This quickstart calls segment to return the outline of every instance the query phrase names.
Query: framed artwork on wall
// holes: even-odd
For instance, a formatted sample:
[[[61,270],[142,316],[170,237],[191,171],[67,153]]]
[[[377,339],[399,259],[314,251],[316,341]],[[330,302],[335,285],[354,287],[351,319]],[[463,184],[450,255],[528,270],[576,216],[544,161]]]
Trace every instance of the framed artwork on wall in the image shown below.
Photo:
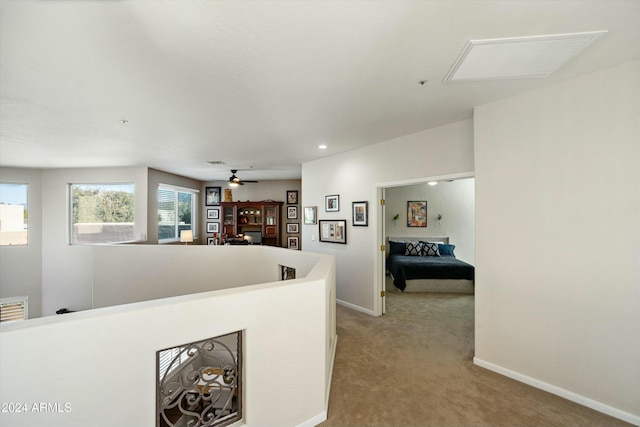
[[[296,236],[289,236],[287,239],[287,247],[290,249],[295,249],[295,250],[299,249],[299,238]]]
[[[287,206],[287,219],[297,219],[298,217],[298,210],[297,206]]]
[[[299,232],[299,224],[297,223],[288,223],[287,226],[287,233],[294,233],[294,234]]]
[[[368,226],[368,201],[361,201],[359,202],[352,202],[352,222],[353,226]]]
[[[325,196],[325,211],[328,212],[335,212],[339,211],[339,195],[327,195],[329,196]]]
[[[346,227],[346,220],[319,220],[319,227],[320,241],[324,242],[347,244]]]
[[[407,227],[427,227],[427,201],[407,201]]]
[[[298,191],[296,190],[290,190],[286,192],[287,196],[287,204],[297,204],[298,202]]]
[[[219,206],[221,199],[221,187],[206,187],[205,202],[205,206]]]
[[[207,209],[207,219],[219,219],[219,209]]]
[[[317,207],[315,206],[308,206],[303,208],[304,210],[304,224],[307,225],[312,225],[317,224]]]
[[[219,231],[219,227],[220,223],[218,222],[207,222],[207,233],[218,233]]]

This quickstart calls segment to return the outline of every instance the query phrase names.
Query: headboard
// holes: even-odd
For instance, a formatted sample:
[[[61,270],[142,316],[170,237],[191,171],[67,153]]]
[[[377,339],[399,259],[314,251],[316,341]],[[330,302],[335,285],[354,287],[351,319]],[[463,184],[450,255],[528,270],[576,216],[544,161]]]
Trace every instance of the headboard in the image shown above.
[[[445,244],[449,244],[449,236],[399,236],[401,237],[395,236],[388,236],[386,242],[388,246],[388,240],[399,242],[421,241],[438,242],[442,242]]]

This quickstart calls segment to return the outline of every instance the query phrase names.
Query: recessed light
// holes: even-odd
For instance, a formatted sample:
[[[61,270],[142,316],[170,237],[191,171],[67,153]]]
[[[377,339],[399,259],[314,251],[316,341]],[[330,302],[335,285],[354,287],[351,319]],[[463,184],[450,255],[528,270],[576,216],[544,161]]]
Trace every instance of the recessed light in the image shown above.
[[[439,183],[435,181],[431,181],[427,183],[429,184],[427,185],[434,186],[438,184]]]
[[[122,124],[127,124],[128,122],[129,121],[125,119],[121,119],[120,122]]]
[[[318,148],[323,150],[328,148],[328,146],[324,144],[322,144],[318,146]]]

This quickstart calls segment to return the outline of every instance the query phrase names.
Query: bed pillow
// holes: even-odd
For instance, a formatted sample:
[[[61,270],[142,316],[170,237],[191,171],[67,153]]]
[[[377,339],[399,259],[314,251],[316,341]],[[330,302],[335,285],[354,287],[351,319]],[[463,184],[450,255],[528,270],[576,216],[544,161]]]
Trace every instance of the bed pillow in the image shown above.
[[[406,246],[405,255],[412,256],[421,256],[422,254],[422,246],[423,246],[421,242],[406,242]]]
[[[445,244],[438,244],[441,257],[442,256],[451,256],[455,257],[454,251],[455,247],[455,245]]]
[[[399,242],[389,240],[389,254],[397,254],[404,255],[405,253],[406,247],[406,243],[404,242]]]
[[[439,246],[438,243],[428,242],[419,242],[423,244],[422,249],[422,256],[440,256]]]

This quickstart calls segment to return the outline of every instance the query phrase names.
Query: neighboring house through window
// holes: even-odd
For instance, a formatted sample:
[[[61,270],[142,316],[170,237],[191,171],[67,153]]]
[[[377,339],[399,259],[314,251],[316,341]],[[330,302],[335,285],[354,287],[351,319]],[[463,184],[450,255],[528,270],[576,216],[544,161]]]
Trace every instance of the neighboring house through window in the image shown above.
[[[157,212],[158,220],[158,239],[159,243],[165,243],[179,240],[181,230],[192,230],[194,239],[196,237],[197,231],[195,226],[196,222],[197,190],[183,188],[162,184],[158,188],[157,196],[158,202],[158,208]]]
[[[28,207],[27,203],[28,197],[28,184],[22,183],[0,183],[0,246],[28,245],[28,231],[27,227],[28,211]]]
[[[134,183],[120,183],[118,184],[70,184],[71,202],[70,211],[71,221],[71,234],[70,238],[71,244],[97,244],[125,242],[134,240],[134,223],[135,219],[134,198]]]

